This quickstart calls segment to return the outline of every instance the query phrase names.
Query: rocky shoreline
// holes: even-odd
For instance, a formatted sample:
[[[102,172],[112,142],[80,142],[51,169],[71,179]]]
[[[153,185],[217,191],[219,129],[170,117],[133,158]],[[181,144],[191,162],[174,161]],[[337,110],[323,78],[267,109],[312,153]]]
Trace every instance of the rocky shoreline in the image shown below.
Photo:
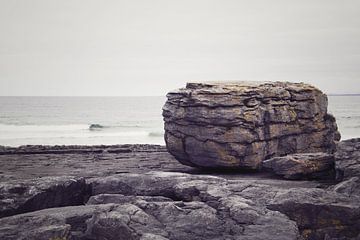
[[[152,145],[82,146],[25,146],[17,148],[0,147],[0,239],[77,239],[81,240],[100,239],[182,239],[360,239],[360,138],[338,142],[335,157],[336,179],[319,181],[287,180],[272,173],[260,171],[215,171],[197,169],[182,165],[169,154],[164,146]]]

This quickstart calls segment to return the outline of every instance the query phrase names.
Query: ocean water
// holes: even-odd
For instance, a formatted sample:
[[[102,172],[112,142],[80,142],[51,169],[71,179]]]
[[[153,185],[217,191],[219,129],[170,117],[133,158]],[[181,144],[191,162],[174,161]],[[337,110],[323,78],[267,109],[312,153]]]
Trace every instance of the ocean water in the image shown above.
[[[0,145],[11,146],[17,146],[31,144],[56,145],[101,145],[135,143],[164,144],[163,133],[162,107],[166,99],[165,97],[0,97]],[[329,96],[329,112],[335,115],[343,139],[355,137],[360,137],[360,96]]]
[[[337,124],[340,132],[342,140],[353,138],[360,137],[360,95],[354,95],[352,96],[328,96],[329,105],[328,106],[328,112],[332,114],[336,117]]]
[[[164,144],[163,134],[162,107],[166,99],[165,97],[0,97],[0,145],[13,146],[32,144],[57,145],[102,145],[134,143]]]

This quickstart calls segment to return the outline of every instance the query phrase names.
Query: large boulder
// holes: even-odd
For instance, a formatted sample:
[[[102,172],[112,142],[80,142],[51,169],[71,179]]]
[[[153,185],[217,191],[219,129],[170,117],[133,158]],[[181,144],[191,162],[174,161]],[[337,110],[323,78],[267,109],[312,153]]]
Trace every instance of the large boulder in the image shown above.
[[[318,89],[310,85],[302,83],[274,82],[233,82],[211,83],[190,83],[184,88],[168,93],[166,103],[163,108],[163,115],[165,123],[165,139],[168,150],[177,160],[186,165],[209,168],[226,168],[257,169],[263,160],[278,156],[282,156],[294,153],[302,153],[323,152],[332,153],[335,149],[335,143],[340,137],[334,117],[327,113],[327,96]]]

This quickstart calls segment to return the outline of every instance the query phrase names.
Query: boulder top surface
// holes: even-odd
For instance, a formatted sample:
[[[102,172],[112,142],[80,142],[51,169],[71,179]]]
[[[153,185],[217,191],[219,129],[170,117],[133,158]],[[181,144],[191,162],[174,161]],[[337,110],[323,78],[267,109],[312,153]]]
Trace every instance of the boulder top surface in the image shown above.
[[[262,90],[267,88],[270,90],[269,88],[287,88],[292,90],[305,91],[315,91],[323,93],[319,89],[312,85],[302,82],[295,82],[273,81],[256,81],[234,80],[226,80],[224,81],[191,81],[187,83],[185,88],[181,88],[174,91],[180,91],[188,89],[193,89],[191,90],[200,89],[205,89],[210,88],[208,89],[220,88],[224,89],[240,91],[250,89],[257,89]]]

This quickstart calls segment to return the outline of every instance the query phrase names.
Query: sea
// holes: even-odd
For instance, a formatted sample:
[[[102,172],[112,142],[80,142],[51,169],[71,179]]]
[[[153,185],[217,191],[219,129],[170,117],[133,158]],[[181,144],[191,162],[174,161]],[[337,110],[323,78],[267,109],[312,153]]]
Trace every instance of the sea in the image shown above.
[[[162,107],[166,101],[166,97],[0,97],[0,145],[5,146],[38,145],[101,145],[124,144],[157,144],[164,145],[163,131]],[[343,140],[360,136],[360,96],[329,96],[329,102],[328,111],[336,117],[338,126]]]

